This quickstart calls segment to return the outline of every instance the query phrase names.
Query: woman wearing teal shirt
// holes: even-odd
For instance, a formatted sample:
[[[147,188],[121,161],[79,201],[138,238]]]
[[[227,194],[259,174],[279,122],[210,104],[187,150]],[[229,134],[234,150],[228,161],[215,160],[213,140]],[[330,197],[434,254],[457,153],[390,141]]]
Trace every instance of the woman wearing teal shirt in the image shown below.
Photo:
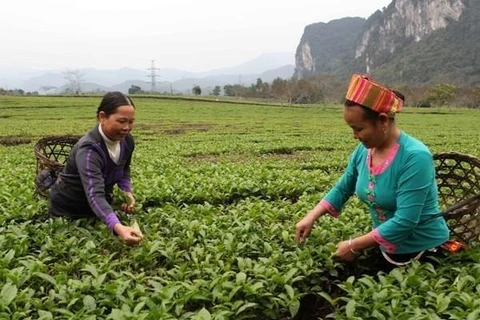
[[[337,218],[346,201],[355,193],[368,207],[373,223],[373,231],[355,238],[338,243],[335,257],[342,261],[353,261],[361,251],[374,246],[379,246],[385,261],[384,265],[388,268],[407,264],[414,259],[421,259],[448,240],[449,231],[444,218],[429,219],[439,211],[437,186],[435,179],[435,169],[431,153],[422,142],[399,130],[394,120],[395,114],[400,111],[403,105],[403,95],[383,87],[365,76],[353,75],[349,86],[344,109],[344,120],[352,128],[354,138],[361,142],[350,157],[346,171],[337,183],[311,212],[307,214],[296,226],[296,238],[298,243],[302,242],[310,233],[314,223],[321,216],[327,213]]]

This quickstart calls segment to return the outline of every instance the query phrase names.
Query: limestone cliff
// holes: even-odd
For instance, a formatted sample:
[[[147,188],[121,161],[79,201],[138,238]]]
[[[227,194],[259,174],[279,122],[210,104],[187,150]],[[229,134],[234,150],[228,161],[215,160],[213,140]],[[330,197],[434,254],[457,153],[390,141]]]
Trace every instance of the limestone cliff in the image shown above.
[[[459,84],[480,84],[480,47],[480,0],[393,0],[386,9],[378,10],[359,26],[349,29],[350,36],[343,43],[344,52],[326,57],[325,52],[331,50],[326,44],[324,36],[313,38],[307,27],[298,47],[296,59],[296,75],[300,77],[312,74],[329,73],[344,78],[353,72],[368,73],[383,81],[407,84],[420,84],[436,82],[449,82]],[[345,29],[342,34],[335,35],[329,34],[327,38],[342,42],[346,33]]]
[[[306,27],[302,38],[296,52],[296,75],[299,77],[305,77],[317,73],[326,73],[333,72],[339,68],[343,60],[353,58],[353,54],[357,40],[362,30],[366,20],[362,18],[345,18],[343,19],[335,20],[328,23],[316,23]]]
[[[445,29],[451,22],[458,21],[464,10],[465,6],[461,0],[394,0],[387,8],[384,12],[377,11],[369,20],[357,46],[355,52],[355,58],[364,62],[365,66],[365,71],[368,73],[374,68],[390,60],[399,50],[413,42],[419,42],[434,31],[441,29]]]

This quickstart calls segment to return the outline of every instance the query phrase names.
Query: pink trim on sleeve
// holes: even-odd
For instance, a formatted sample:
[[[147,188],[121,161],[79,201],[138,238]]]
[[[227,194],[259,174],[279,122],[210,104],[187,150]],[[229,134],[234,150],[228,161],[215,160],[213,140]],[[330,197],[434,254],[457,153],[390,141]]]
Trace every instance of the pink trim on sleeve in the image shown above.
[[[320,203],[328,212],[332,217],[338,218],[338,217],[340,214],[335,207],[326,200],[324,199],[322,199]]]
[[[378,231],[378,229],[374,229],[371,233],[372,236],[375,241],[376,242],[386,250],[386,252],[390,253],[394,253],[396,250],[397,246],[389,241],[382,237]]]

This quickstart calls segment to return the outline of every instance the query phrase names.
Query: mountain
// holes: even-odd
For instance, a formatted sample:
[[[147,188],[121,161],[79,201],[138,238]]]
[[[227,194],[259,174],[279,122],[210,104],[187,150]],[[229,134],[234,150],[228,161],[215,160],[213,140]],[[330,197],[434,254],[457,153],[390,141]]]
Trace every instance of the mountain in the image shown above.
[[[263,72],[256,78],[261,78],[264,82],[272,82],[275,78],[290,79],[293,75],[295,70],[295,66],[291,64],[287,65],[285,65],[281,67]],[[255,81],[250,81],[253,83],[257,81],[255,77]]]
[[[100,85],[96,83],[88,82],[82,82],[81,87],[82,91],[87,92],[103,92],[110,91],[110,88],[103,86]],[[69,87],[68,85],[62,85],[62,86],[55,88],[48,88],[43,87],[39,91],[43,94],[61,94],[67,91],[68,91]]]
[[[147,79],[147,71],[136,70],[129,68],[124,68],[113,70],[100,70],[91,68],[89,69],[76,70],[80,72],[83,83],[90,83],[92,87],[94,83],[97,84],[99,89],[108,87],[130,79]],[[26,91],[37,91],[42,89],[42,87],[53,87],[62,88],[67,84],[66,75],[67,70],[63,71],[46,72],[36,76],[31,77],[21,82],[20,87]]]
[[[227,84],[236,84],[238,83],[247,84],[255,83],[258,78],[261,78],[264,82],[269,82],[278,77],[285,79],[291,78],[294,72],[294,65],[287,65],[276,69],[266,71],[259,74],[245,74],[240,76],[236,74],[229,74],[215,75],[199,78],[186,78],[171,82],[167,81],[161,81],[156,83],[156,90],[159,92],[185,93],[190,94],[193,86],[198,85],[201,87],[204,92],[208,92],[218,85],[222,87]],[[140,80],[129,80],[103,89],[103,91],[108,91],[117,90],[123,92],[128,92],[128,89],[133,85],[138,86],[144,90],[150,90],[151,85],[149,82]],[[94,87],[87,91],[97,91]]]
[[[295,77],[299,78],[315,74],[334,74],[346,79],[352,72],[367,73],[384,83],[419,85],[433,83],[446,82],[458,85],[475,85],[480,84],[480,6],[479,0],[393,0],[387,7],[372,14],[362,25],[358,19],[358,27],[350,29],[354,45],[351,37],[342,41],[340,36],[335,39],[342,42],[346,51],[342,55],[335,57],[329,54],[332,49],[326,46],[331,36],[327,35],[317,39],[306,29],[297,49]],[[339,28],[349,28],[347,24],[351,23],[350,18],[338,20]],[[321,35],[329,28],[331,23],[319,26]]]
[[[12,66],[0,65],[0,88],[7,88],[11,89],[18,88],[22,88],[24,82],[31,78],[39,76],[50,71],[43,70],[39,70],[31,68],[20,66]]]
[[[192,85],[199,85],[203,87],[208,87],[217,85],[234,84],[239,82],[249,84],[255,82],[258,77],[265,81],[270,81],[277,77],[289,78],[293,75],[294,69],[293,65],[294,59],[294,53],[265,53],[253,59],[229,68],[216,69],[205,72],[192,72],[168,68],[160,68],[156,71],[157,91],[163,92],[172,90],[176,92],[191,92]],[[124,68],[112,70],[89,69],[72,70],[80,72],[82,82],[88,85],[81,90],[86,91],[119,90],[126,93],[132,84],[140,86],[144,90],[150,90],[149,78],[150,72],[147,68],[140,70],[129,68]],[[0,65],[0,87],[20,88],[26,91],[36,91],[62,93],[67,84],[66,75],[67,70],[57,70],[45,71],[23,68],[22,72],[18,72],[14,69]]]
[[[295,73],[297,77],[307,77],[319,73],[333,73],[340,69],[345,62],[354,58],[354,52],[357,42],[366,23],[366,19],[360,18],[342,18],[344,19],[334,20],[327,23],[315,23],[307,26],[304,31],[302,38],[296,52],[296,68]]]
[[[29,78],[21,82],[20,86],[23,90],[28,91],[35,91],[42,90],[43,87],[60,87],[64,86],[67,82],[63,73],[58,72],[56,73],[52,72],[48,72],[40,75]]]
[[[130,79],[147,79],[148,71],[146,70],[138,70],[124,67],[124,68],[113,70],[106,70],[88,69],[84,70],[85,76],[85,81],[96,83],[105,86],[111,86]]]
[[[142,90],[147,91],[151,89],[151,83],[146,81],[138,80],[128,80],[110,87],[103,91],[120,91],[126,93],[128,93],[129,88],[133,85],[140,87]],[[181,92],[175,89],[173,83],[169,82],[162,81],[164,82],[156,82],[156,92],[170,92],[170,89],[175,92]],[[191,90],[193,87],[188,88]]]
[[[258,74],[268,70],[275,69],[286,65],[290,65],[294,64],[294,60],[295,56],[291,53],[279,52],[281,53],[266,53],[262,54],[254,59],[240,64],[230,68],[216,69],[210,71],[201,75],[205,77],[214,75],[227,74],[235,74],[239,75],[244,74]]]

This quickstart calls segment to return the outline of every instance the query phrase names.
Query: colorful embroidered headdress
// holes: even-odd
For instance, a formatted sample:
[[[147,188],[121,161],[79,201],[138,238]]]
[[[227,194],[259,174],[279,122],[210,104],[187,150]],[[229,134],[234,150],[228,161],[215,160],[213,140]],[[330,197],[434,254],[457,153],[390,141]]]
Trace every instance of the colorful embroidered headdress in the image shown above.
[[[346,96],[346,99],[371,109],[379,113],[395,114],[401,111],[403,106],[403,100],[398,97],[394,92],[387,88],[386,88],[375,82],[371,78],[362,75],[354,74],[351,79]]]

